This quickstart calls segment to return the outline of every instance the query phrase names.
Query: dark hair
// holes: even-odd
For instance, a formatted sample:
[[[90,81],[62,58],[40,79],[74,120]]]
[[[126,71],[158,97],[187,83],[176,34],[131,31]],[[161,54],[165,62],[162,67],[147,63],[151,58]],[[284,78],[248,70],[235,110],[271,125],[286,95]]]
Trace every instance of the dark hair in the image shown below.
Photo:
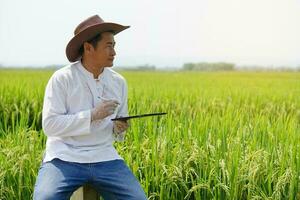
[[[100,41],[102,39],[101,34],[101,33],[97,35],[91,39],[87,41],[86,42],[91,44],[95,49],[97,46],[98,41]],[[82,56],[84,52],[84,45],[82,44],[79,50],[79,55],[80,55]]]
[[[102,38],[102,33],[100,33],[98,34],[89,40],[85,42],[92,44],[91,45],[95,48],[96,48],[98,43]],[[84,52],[84,45],[82,44],[79,50],[79,55],[82,56]],[[112,31],[108,31],[106,32],[110,32],[114,34],[114,32]]]

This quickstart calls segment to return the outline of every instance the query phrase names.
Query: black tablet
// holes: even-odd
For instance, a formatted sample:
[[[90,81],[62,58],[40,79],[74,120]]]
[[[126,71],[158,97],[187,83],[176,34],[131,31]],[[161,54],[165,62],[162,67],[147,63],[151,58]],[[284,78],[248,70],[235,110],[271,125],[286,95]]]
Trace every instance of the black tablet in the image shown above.
[[[153,116],[163,115],[168,114],[164,112],[162,113],[152,113],[146,114],[136,115],[124,117],[118,117],[110,120],[115,121],[117,120],[124,121],[135,118],[140,118],[144,117]]]

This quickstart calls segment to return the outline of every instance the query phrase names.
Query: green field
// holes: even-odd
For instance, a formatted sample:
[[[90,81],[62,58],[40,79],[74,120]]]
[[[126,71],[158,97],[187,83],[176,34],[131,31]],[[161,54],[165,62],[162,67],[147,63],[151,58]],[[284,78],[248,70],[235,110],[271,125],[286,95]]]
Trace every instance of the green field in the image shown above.
[[[129,91],[129,114],[153,112],[168,112],[167,116],[132,120],[125,143],[117,143],[116,147],[141,183],[149,199],[271,199],[300,199],[300,73],[277,72],[125,72],[119,72],[127,79]],[[0,199],[17,200],[32,199],[33,188],[45,145],[46,138],[41,129],[41,114],[44,88],[53,71],[25,70],[0,70]]]

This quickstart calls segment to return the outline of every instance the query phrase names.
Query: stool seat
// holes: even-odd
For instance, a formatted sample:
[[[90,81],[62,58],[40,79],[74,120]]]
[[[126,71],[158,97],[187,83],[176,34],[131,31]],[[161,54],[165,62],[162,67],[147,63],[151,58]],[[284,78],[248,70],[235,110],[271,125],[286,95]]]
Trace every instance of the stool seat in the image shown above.
[[[71,200],[99,200],[100,196],[100,194],[93,188],[89,185],[85,185],[81,187],[76,190],[72,195],[70,199]]]

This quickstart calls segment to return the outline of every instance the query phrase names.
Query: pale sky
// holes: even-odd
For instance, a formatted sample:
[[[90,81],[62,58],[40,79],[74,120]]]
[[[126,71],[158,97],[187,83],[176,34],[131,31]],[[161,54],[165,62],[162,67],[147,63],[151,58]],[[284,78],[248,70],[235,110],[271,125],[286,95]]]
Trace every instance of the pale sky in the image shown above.
[[[4,66],[20,65],[25,66],[42,66],[54,64],[69,64],[65,54],[65,48],[68,42],[72,38],[75,27],[83,20],[90,16],[97,14],[108,22],[113,22],[132,26],[129,29],[115,36],[117,56],[114,66],[133,66],[149,64],[159,67],[180,67],[187,62],[232,62],[238,65],[295,66],[300,66],[300,0],[177,0],[153,0],[149,1],[135,0],[118,1],[114,0],[86,0],[82,1],[68,0],[54,0],[50,1],[34,0],[0,0],[0,64]]]

